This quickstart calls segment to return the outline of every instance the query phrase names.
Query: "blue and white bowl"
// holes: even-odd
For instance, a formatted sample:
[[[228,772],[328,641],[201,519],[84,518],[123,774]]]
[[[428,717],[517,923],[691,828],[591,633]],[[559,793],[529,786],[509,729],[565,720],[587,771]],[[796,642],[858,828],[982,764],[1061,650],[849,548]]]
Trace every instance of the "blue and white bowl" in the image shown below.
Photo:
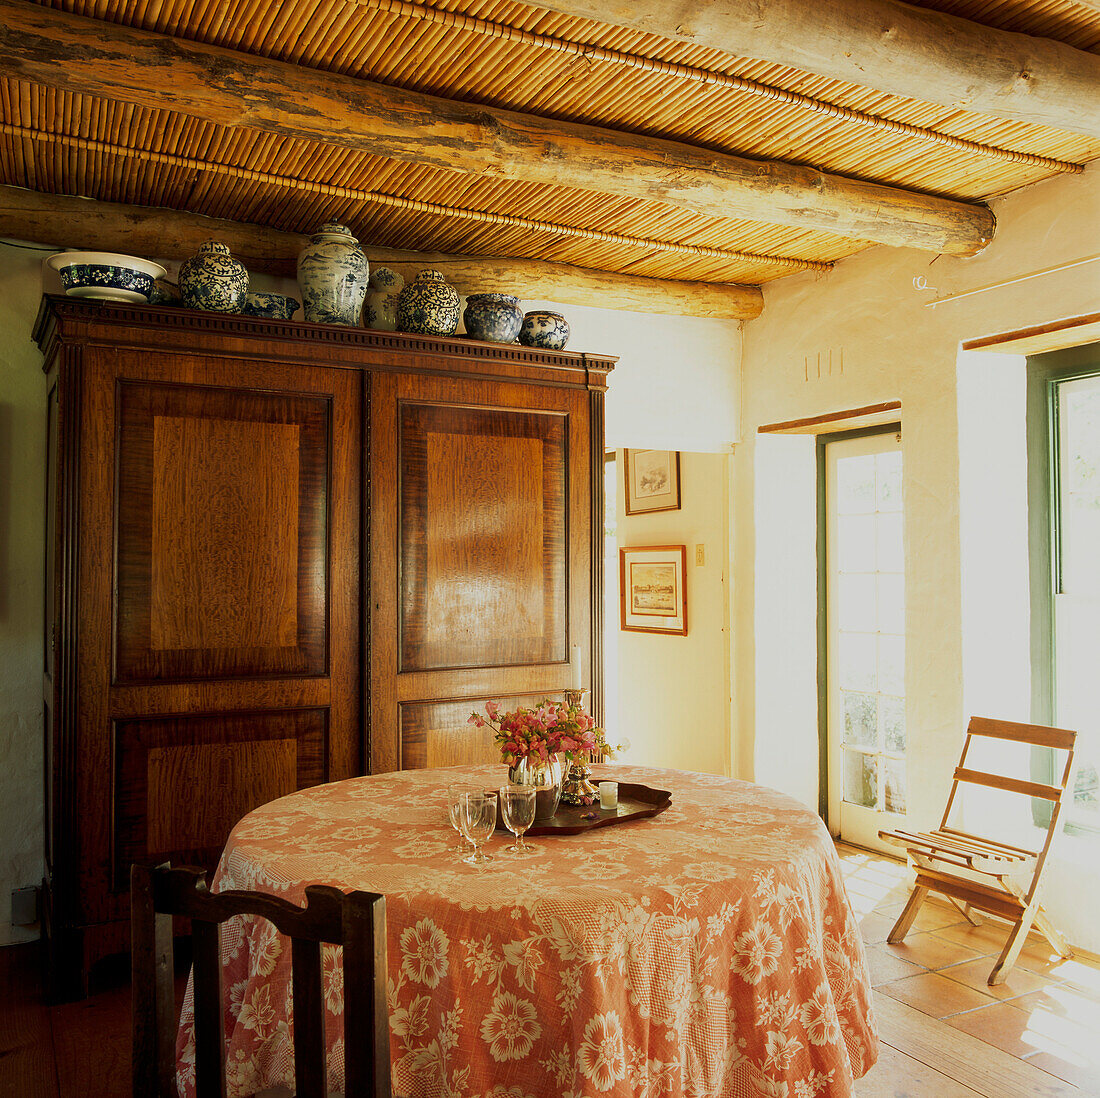
[[[249,316],[269,319],[288,320],[292,318],[300,306],[299,300],[293,297],[276,293],[248,292],[245,297],[244,314]]]
[[[154,281],[167,273],[161,265],[138,257],[113,253],[71,251],[51,255],[47,261],[50,267],[58,272],[67,295],[102,300],[135,303],[146,303],[153,292]]]
[[[560,313],[544,310],[537,310],[525,313],[519,336],[519,342],[525,346],[553,351],[559,351],[565,348],[571,333],[570,325]]]
[[[467,335],[472,339],[492,342],[513,343],[518,335],[523,321],[523,314],[517,297],[504,293],[493,292],[470,295],[467,299],[463,320]]]

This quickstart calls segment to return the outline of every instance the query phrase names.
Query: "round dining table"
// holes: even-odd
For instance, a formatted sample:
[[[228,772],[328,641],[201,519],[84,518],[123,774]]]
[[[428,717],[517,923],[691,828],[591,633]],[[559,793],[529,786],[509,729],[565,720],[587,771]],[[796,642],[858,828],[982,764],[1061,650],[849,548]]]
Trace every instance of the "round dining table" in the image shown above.
[[[393,772],[308,788],[262,806],[239,821],[228,840],[211,888],[259,890],[303,904],[306,885],[324,884],[385,894],[390,1039],[394,1094],[406,1098],[832,1098],[849,1095],[878,1055],[870,986],[859,928],[846,896],[834,844],[819,818],[795,800],[765,787],[712,775],[614,764],[595,768],[595,775],[671,791],[671,806],[658,815],[575,834],[533,837],[536,854],[522,857],[505,852],[512,836],[499,833],[484,847],[494,861],[478,867],[462,862],[445,809],[449,784],[498,787],[507,773],[501,765]],[[241,917],[223,925],[221,945],[228,1098],[242,1098],[293,1084],[289,947],[265,920]],[[329,1090],[343,1092],[342,970],[337,947],[324,947],[323,958]],[[194,1038],[189,989],[183,1008],[177,1048],[178,1081],[183,1098],[194,1096]]]

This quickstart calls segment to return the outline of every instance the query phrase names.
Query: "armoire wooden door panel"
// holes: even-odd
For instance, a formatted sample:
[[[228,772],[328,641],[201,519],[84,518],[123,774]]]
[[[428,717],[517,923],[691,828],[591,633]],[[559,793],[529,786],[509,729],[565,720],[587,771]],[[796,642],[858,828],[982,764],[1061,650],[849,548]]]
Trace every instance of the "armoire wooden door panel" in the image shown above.
[[[116,683],[326,674],[326,633],[328,481],[331,420],[329,397],[121,380],[118,386],[118,580],[115,673]]]
[[[143,825],[155,835],[170,836],[182,828],[167,797],[151,801],[124,784],[137,773],[130,764],[120,770],[113,728],[143,721],[178,720],[180,729],[252,714],[239,728],[254,730],[262,743],[264,713],[315,710],[326,732],[310,734],[325,755],[325,776],[334,780],[361,772],[359,617],[359,562],[361,375],[353,371],[166,350],[156,353],[94,345],[84,348],[79,366],[82,389],[79,470],[81,497],[77,678],[80,720],[74,743],[74,861],[79,867],[79,923],[97,923],[126,917],[127,898],[121,874],[125,859],[143,849],[148,832],[120,829],[119,803],[147,812]],[[209,855],[231,814],[254,807],[260,795],[288,793],[284,746],[248,747],[243,740],[231,751],[165,752],[161,775],[179,774],[178,796],[205,803],[217,826],[204,833],[193,820],[194,846],[180,845],[173,857]],[[229,792],[187,776],[210,770],[233,776]]]
[[[483,666],[507,666],[559,662],[567,659],[566,536],[566,417],[559,413],[407,402],[400,404],[399,469],[400,672]]]
[[[472,697],[454,701],[432,701],[401,704],[399,710],[402,769],[447,767],[500,761],[500,754],[491,729],[469,725],[468,719],[472,711],[483,712],[485,703],[490,700],[498,700],[509,709],[519,706],[533,707],[543,700],[543,695],[536,694],[507,697],[499,693],[486,697]]]
[[[585,663],[590,652],[591,498],[589,395],[586,389],[399,374],[376,374],[371,381],[371,616],[370,757],[373,772],[490,759],[484,733],[465,722],[470,712],[489,699],[558,697],[571,683],[570,646],[579,645]]]
[[[115,893],[129,890],[129,867],[135,861],[164,861],[214,867],[232,826],[251,809],[294,791],[326,780],[327,710],[315,709],[120,721],[113,724],[115,770],[112,791],[113,840],[112,885]]]

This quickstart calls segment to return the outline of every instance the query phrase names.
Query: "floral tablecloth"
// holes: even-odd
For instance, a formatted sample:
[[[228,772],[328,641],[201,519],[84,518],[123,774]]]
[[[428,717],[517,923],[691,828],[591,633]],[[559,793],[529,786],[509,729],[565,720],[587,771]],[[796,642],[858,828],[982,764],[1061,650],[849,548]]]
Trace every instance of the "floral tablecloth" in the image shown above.
[[[877,1044],[864,951],[830,838],[817,816],[783,794],[745,782],[680,771],[614,766],[606,775],[673,791],[673,806],[657,817],[574,836],[537,837],[538,856],[512,859],[498,836],[486,847],[497,859],[484,869],[465,865],[451,851],[457,840],[444,812],[448,782],[471,779],[493,788],[504,775],[502,767],[468,767],[370,776],[308,789],[265,805],[244,818],[230,835],[213,887],[257,889],[303,903],[305,886],[323,882],[387,895],[388,993],[394,1094],[416,1098],[757,1098],[816,1098],[848,1095],[877,1057]],[[289,949],[266,921],[241,918],[223,927],[222,949],[229,1098],[242,1098],[277,1084],[293,1085]],[[342,972],[337,949],[324,947],[330,1090],[343,1091]],[[190,990],[184,1005],[177,1052],[181,1095],[195,1095]]]

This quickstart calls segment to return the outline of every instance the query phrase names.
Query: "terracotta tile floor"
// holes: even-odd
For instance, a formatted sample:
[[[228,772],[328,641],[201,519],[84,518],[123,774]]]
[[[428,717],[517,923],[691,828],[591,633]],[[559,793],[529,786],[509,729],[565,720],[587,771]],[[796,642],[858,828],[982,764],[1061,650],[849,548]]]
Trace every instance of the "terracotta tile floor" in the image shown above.
[[[1100,1095],[1100,962],[1081,953],[1069,961],[1060,960],[1040,937],[1033,934],[1005,984],[990,988],[985,982],[1007,935],[1007,925],[985,916],[981,927],[972,927],[951,904],[930,896],[904,943],[893,947],[884,941],[908,894],[913,874],[904,864],[840,843],[838,848],[851,901],[862,924],[880,1025],[881,1051],[879,1062],[858,1085],[859,1098],[946,1098],[953,1095],[1010,1098],[1029,1096]]]

